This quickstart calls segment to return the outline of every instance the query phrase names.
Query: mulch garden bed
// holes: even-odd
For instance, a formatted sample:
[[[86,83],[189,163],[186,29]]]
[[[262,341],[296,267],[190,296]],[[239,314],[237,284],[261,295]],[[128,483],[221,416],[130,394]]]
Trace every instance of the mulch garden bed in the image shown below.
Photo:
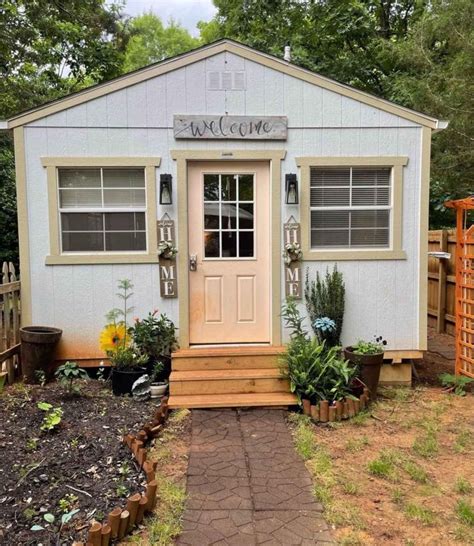
[[[92,519],[100,521],[115,507],[124,503],[126,497],[138,490],[140,482],[145,481],[128,447],[122,440],[124,434],[138,431],[156,406],[154,401],[139,402],[129,397],[115,397],[104,382],[91,380],[83,384],[83,395],[68,395],[60,384],[53,383],[43,386],[26,386],[20,383],[4,390],[0,398],[0,459],[0,544],[41,544],[45,546],[56,544],[70,544],[73,540],[85,535]],[[40,429],[45,413],[36,407],[38,402],[47,402],[63,410],[62,420],[56,431],[45,432]],[[60,529],[62,514],[79,509],[70,522]],[[45,513],[55,515],[55,523],[48,523],[44,517]],[[33,525],[41,525],[45,531],[31,531]]]

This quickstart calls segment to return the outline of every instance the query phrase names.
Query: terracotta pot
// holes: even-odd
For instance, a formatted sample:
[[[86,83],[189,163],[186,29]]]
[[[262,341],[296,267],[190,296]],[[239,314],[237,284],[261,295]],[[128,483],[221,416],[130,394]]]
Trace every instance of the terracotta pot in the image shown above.
[[[376,397],[379,382],[380,372],[383,361],[384,354],[383,352],[375,354],[365,355],[359,355],[354,353],[353,347],[346,347],[344,350],[344,357],[352,363],[358,366],[360,370],[360,375],[362,382],[368,387],[372,400]]]

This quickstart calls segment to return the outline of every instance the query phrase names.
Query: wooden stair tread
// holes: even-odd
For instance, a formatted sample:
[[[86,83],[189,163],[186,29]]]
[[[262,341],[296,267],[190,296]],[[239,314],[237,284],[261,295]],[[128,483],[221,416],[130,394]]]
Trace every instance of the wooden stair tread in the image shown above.
[[[259,379],[268,378],[282,378],[279,368],[275,368],[245,369],[229,369],[207,370],[171,371],[170,382],[177,381],[196,381],[229,380]]]
[[[285,351],[285,347],[281,346],[232,346],[228,347],[213,347],[181,349],[171,354],[173,359],[186,358],[201,358],[220,357],[243,356],[250,355],[254,356],[263,355],[279,355]]]
[[[249,394],[241,394],[185,395],[171,395],[168,401],[169,408],[208,408],[231,407],[285,406],[296,405],[297,401],[296,396],[290,393],[251,393]]]

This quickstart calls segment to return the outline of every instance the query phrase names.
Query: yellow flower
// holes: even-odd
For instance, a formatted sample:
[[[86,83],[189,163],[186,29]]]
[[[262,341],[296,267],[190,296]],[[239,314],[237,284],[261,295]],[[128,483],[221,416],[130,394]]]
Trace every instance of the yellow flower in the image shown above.
[[[129,340],[125,325],[123,324],[108,324],[101,332],[99,341],[101,349],[105,352],[114,352],[120,346],[127,345]]]

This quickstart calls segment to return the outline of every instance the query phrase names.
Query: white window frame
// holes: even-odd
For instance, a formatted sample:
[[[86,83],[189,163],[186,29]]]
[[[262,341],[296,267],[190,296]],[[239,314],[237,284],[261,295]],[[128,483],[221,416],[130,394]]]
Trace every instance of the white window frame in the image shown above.
[[[304,261],[359,260],[406,259],[406,254],[402,248],[402,202],[403,168],[408,163],[408,158],[404,156],[377,157],[371,156],[364,157],[299,157],[295,159],[300,171],[300,196],[301,238]],[[358,206],[310,207],[310,175],[311,167],[383,167],[391,169],[391,194],[390,206]],[[333,247],[327,247],[315,248],[311,247],[311,210],[380,210],[390,208],[390,247],[353,247],[349,248]]]
[[[41,162],[47,171],[49,211],[50,252],[45,261],[47,265],[106,263],[158,263],[157,248],[157,238],[156,223],[157,219],[156,196],[156,169],[160,164],[160,158],[154,157],[44,157]],[[93,207],[59,208],[59,178],[58,173],[60,168],[101,168],[101,179],[103,168],[117,168],[144,168],[146,206],[128,207]],[[95,252],[79,251],[70,251],[62,252],[61,230],[60,217],[61,212],[145,212],[146,232],[146,251],[99,251]]]

